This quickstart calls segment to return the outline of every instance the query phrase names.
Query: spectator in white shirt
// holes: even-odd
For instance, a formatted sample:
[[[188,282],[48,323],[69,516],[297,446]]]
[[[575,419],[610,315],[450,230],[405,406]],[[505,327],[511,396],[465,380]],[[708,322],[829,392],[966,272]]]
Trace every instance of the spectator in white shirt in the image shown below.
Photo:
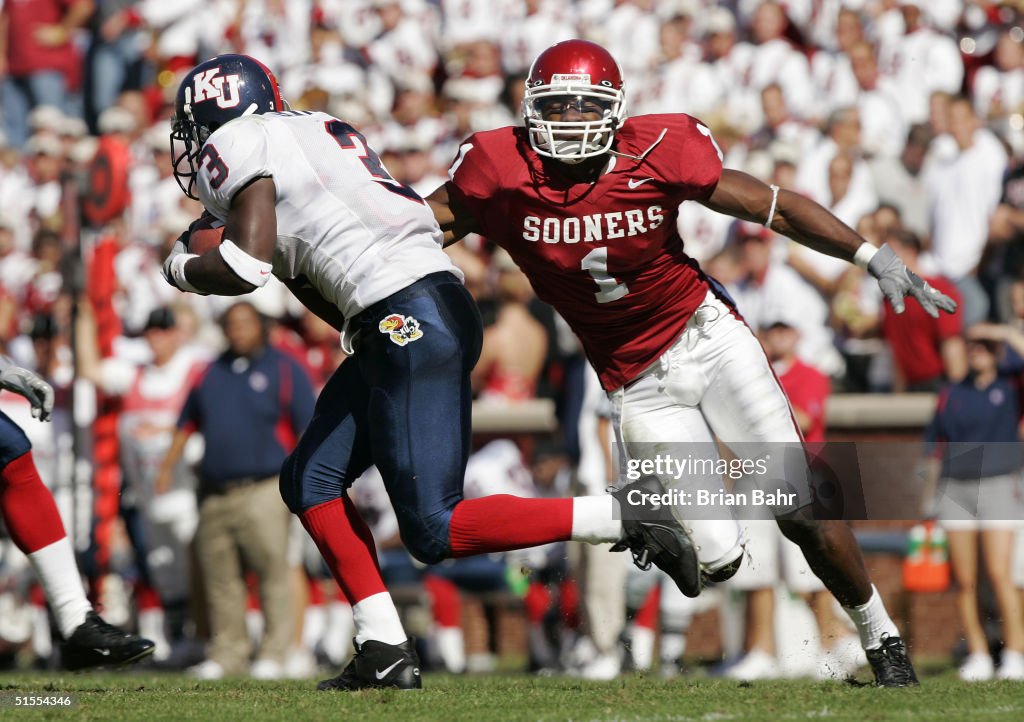
[[[960,91],[964,76],[964,67],[958,46],[954,40],[926,26],[921,0],[901,0],[901,11],[904,23],[904,34],[891,42],[883,44],[880,49],[880,65],[884,74],[892,78],[896,84],[906,120],[911,123],[922,122],[927,118],[931,94],[937,90],[955,94]]]
[[[975,109],[980,117],[990,119],[999,118],[1024,109],[1024,48],[1019,37],[1013,35],[1015,29],[1005,29],[1000,35],[995,49],[993,65],[979,68],[973,79],[972,92]]]
[[[851,68],[857,83],[856,104],[859,110],[862,124],[861,139],[864,155],[870,158],[877,155],[896,156],[902,150],[907,126],[902,112],[898,91],[893,82],[879,73],[874,47],[865,40],[853,45],[848,52]]]
[[[981,127],[970,100],[964,96],[952,100],[949,111],[949,124],[952,143],[946,142],[947,150],[941,152],[927,172],[926,181],[932,217],[932,252],[938,271],[955,282],[963,298],[962,313],[965,327],[986,320],[990,301],[977,279],[977,270],[987,241],[990,217],[998,205],[1002,192],[1002,180],[1008,164],[1008,156],[1002,144],[991,131]]]

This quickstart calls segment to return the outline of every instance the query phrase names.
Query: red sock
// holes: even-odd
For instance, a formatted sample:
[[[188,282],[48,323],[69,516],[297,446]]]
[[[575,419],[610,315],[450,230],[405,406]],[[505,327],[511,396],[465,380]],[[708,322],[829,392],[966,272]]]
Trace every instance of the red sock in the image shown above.
[[[653,630],[656,628],[660,606],[660,586],[654,586],[647,595],[643,603],[637,612],[634,621],[635,625]]]
[[[459,592],[455,584],[448,580],[432,574],[426,574],[423,578],[423,585],[431,599],[434,619],[435,623],[441,627],[461,627],[461,605]]]
[[[66,533],[51,492],[44,485],[37,471],[30,451],[6,464],[0,473],[0,510],[9,533],[15,544],[25,555],[35,552],[65,537]]]
[[[570,629],[578,629],[581,623],[579,611],[580,603],[580,599],[579,588],[573,579],[566,579],[561,582],[559,589],[560,601],[560,612],[562,621],[564,626]]]
[[[524,598],[524,603],[528,622],[532,624],[541,624],[550,607],[551,601],[551,595],[546,586],[538,582],[531,582]]]
[[[569,498],[561,499],[533,499],[507,495],[493,495],[460,502],[455,508],[451,517],[449,534],[452,557],[459,557],[525,548],[558,541],[566,541],[571,538],[573,500]]]
[[[151,586],[143,582],[138,582],[135,587],[136,603],[137,608],[140,612],[163,608],[158,592]]]
[[[326,602],[326,595],[320,583],[319,579],[307,579],[308,589],[308,602],[309,606],[323,606]]]
[[[360,601],[375,594],[386,592],[386,588],[382,580],[371,533],[347,495],[311,508],[300,514],[300,520],[318,547],[327,565],[350,605],[354,606]]]

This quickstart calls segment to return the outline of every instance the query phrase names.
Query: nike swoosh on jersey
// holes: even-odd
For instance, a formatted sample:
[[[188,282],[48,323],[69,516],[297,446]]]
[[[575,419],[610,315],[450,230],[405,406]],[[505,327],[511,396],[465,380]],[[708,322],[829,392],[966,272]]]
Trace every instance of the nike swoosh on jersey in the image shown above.
[[[112,652],[108,649],[102,649],[94,648],[94,651],[103,656],[109,656]]]
[[[634,189],[647,182],[655,180],[654,178],[650,177],[642,179],[634,179],[632,178],[628,180],[628,186],[630,189]]]
[[[403,660],[400,659],[388,667],[383,670],[379,670],[375,671],[375,675],[377,680],[382,680],[391,671],[400,664]]]

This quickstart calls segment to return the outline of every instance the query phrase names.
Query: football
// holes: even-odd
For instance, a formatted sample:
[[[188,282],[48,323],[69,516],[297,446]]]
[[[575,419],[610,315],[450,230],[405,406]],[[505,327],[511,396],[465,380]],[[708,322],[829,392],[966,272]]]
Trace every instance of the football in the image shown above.
[[[200,255],[220,245],[223,239],[224,229],[223,223],[210,214],[204,213],[201,217],[192,223],[189,228],[188,252]]]

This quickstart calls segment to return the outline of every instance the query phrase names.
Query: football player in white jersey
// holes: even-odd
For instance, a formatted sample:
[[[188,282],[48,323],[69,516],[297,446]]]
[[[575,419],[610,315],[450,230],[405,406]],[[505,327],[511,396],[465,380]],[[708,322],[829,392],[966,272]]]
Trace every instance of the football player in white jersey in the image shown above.
[[[248,294],[274,274],[310,309],[340,330],[351,356],[324,386],[312,422],[281,471],[281,495],[312,536],[353,609],[358,653],[343,673],[318,688],[350,690],[372,687],[420,688],[418,661],[380,576],[371,536],[345,490],[372,463],[380,470],[398,519],[402,538],[413,556],[423,562],[565,541],[614,542],[634,553],[641,565],[653,563],[669,573],[683,592],[695,597],[701,586],[699,562],[690,537],[666,508],[641,510],[626,501],[630,488],[661,492],[657,479],[643,479],[613,494],[569,499],[526,499],[506,494],[463,500],[462,485],[469,451],[471,400],[469,373],[478,358],[482,336],[479,314],[457,270],[442,250],[443,236],[428,205],[411,189],[392,178],[357,129],[322,112],[291,111],[281,99],[273,74],[253,57],[223,54],[197,66],[181,81],[171,139],[184,145],[173,163],[183,190],[226,226],[221,245],[200,255],[188,252],[186,232],[164,263],[165,278],[182,291],[228,295]]]

